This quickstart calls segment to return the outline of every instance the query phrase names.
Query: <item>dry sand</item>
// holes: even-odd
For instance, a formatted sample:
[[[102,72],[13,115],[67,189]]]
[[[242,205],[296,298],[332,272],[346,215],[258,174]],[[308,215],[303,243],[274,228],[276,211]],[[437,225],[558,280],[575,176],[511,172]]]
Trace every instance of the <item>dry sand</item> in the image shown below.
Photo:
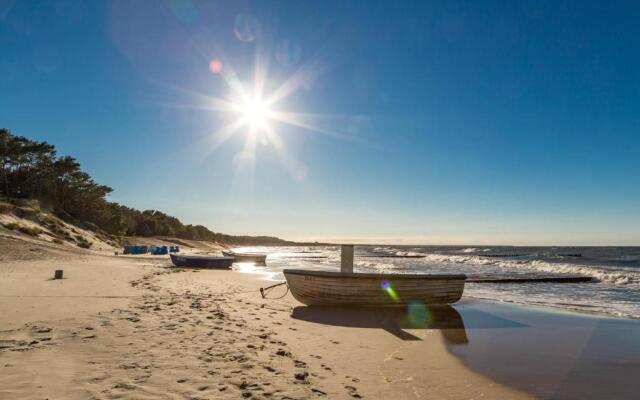
[[[468,369],[448,352],[444,339],[457,340],[453,331],[429,329],[393,332],[375,324],[361,323],[347,315],[342,316],[344,323],[333,323],[325,316],[311,313],[289,295],[281,299],[262,300],[257,288],[270,284],[257,275],[231,271],[181,270],[170,268],[167,258],[142,259],[64,252],[0,238],[3,251],[17,254],[5,257],[0,269],[0,399],[205,399],[246,398],[305,399],[309,398],[432,399],[531,398],[525,394],[498,384]],[[54,269],[65,269],[65,280],[49,280]],[[271,298],[284,293],[283,287],[271,291]]]

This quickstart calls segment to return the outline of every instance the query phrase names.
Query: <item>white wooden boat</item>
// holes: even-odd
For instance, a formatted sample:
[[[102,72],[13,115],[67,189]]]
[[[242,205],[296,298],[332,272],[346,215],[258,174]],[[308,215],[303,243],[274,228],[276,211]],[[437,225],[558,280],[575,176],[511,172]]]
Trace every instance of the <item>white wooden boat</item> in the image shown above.
[[[173,264],[178,267],[206,268],[227,269],[231,267],[234,261],[234,257],[225,257],[202,255],[186,255],[180,254],[180,255],[171,253],[170,256]]]
[[[462,297],[466,276],[462,274],[428,274],[384,274],[354,273],[285,269],[283,272],[292,295],[299,301],[307,305],[333,305],[366,306],[378,307],[383,306],[402,306],[413,303],[429,305],[455,303]]]
[[[234,257],[236,262],[242,262],[253,263],[261,265],[266,265],[266,260],[267,254],[261,253],[252,253],[236,252],[232,250],[223,250],[222,253],[225,256],[230,257]]]

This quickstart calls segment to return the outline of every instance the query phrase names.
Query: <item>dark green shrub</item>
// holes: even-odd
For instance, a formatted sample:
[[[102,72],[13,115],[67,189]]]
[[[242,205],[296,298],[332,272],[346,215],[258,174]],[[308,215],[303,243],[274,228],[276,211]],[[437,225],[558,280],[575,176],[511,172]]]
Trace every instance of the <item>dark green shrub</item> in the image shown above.
[[[16,223],[6,223],[8,224],[3,224],[4,227],[10,230],[15,230],[19,228],[19,225]]]
[[[24,226],[18,226],[17,230],[22,233],[32,236],[37,236],[43,232],[41,229],[37,228],[32,228]]]
[[[76,245],[82,248],[89,249],[92,245],[93,244],[83,239],[82,241],[78,241]]]

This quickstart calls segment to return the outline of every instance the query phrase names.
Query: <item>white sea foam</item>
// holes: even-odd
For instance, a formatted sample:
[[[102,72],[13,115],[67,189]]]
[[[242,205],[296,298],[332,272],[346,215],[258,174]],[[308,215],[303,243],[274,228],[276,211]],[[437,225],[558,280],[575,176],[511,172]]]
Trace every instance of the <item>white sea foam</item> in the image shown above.
[[[535,260],[529,264],[531,268],[539,271],[557,273],[577,274],[591,276],[602,282],[615,285],[626,285],[640,286],[640,273],[629,271],[613,271],[600,267],[561,263],[551,263]]]
[[[392,271],[397,272],[394,270],[402,269],[402,266],[390,263],[383,263],[372,261],[355,261],[354,265],[359,271],[366,272],[381,272]]]
[[[377,253],[382,255],[389,256],[403,257],[412,256],[423,256],[426,254],[420,252],[403,250],[387,247],[377,247],[373,249],[373,253]]]
[[[521,259],[520,260],[474,256],[468,255],[431,254],[426,257],[426,262],[436,263],[465,264],[469,266],[492,266],[502,270],[521,273],[526,271],[581,275],[590,276],[601,282],[614,285],[629,285],[640,286],[640,272],[621,270],[611,270],[603,267],[564,263],[551,263],[546,261]]]

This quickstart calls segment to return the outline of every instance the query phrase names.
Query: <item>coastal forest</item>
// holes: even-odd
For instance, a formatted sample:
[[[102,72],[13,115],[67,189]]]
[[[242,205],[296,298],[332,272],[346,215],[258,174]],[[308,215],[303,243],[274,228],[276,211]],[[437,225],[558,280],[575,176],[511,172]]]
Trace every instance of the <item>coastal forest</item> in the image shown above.
[[[16,136],[6,129],[0,129],[0,194],[9,202],[17,200],[37,200],[43,208],[48,209],[62,219],[74,223],[79,223],[115,236],[168,236],[193,240],[204,240],[237,244],[284,244],[288,242],[273,237],[261,236],[236,236],[213,232],[203,225],[185,225],[178,218],[170,216],[156,210],[137,210],[108,200],[108,195],[113,191],[111,187],[98,183],[86,172],[82,170],[79,162],[74,157],[58,155],[54,145],[44,142],[34,141],[22,136]]]

